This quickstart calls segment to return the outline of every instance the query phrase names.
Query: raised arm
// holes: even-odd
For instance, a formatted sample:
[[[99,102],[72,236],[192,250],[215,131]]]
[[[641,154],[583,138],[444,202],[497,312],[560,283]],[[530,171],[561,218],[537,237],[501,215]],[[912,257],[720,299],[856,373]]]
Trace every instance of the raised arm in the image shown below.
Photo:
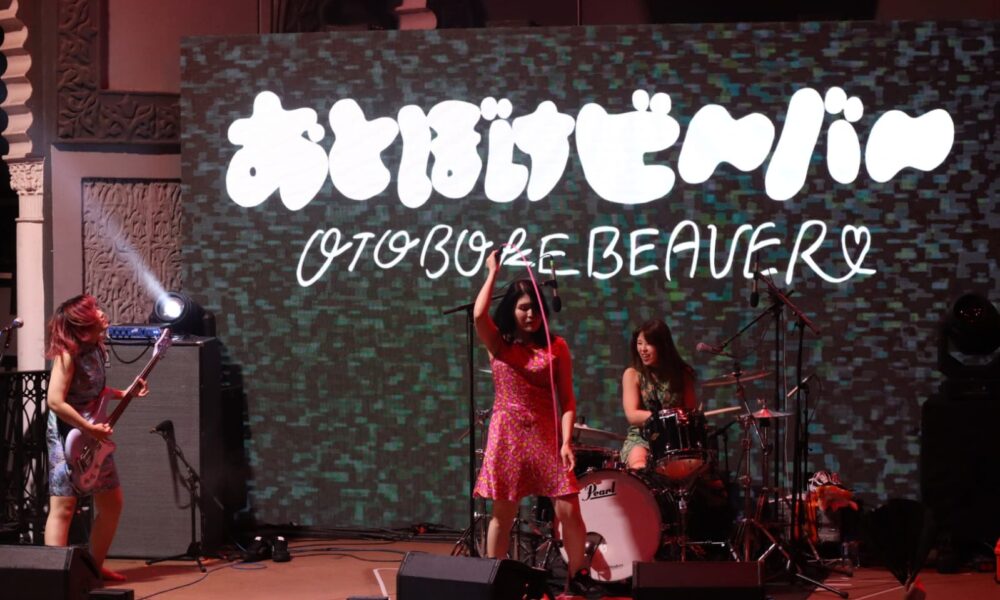
[[[622,379],[622,401],[625,414],[627,420],[630,425],[639,426],[643,425],[653,413],[651,411],[643,409],[640,396],[639,375],[638,371],[634,367],[630,367],[625,370]]]
[[[498,328],[490,316],[489,311],[496,281],[499,270],[499,251],[495,250],[489,254],[486,260],[487,272],[487,277],[476,299],[473,312],[475,326],[478,337],[486,347],[491,356],[496,356],[501,348],[502,340]]]

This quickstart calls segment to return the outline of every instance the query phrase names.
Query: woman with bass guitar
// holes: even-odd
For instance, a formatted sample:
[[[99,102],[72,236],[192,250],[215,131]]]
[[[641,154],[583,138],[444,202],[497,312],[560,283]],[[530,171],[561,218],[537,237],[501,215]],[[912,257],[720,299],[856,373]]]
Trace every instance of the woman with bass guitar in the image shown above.
[[[124,576],[102,567],[116,530],[123,505],[123,499],[113,455],[109,455],[100,466],[96,482],[91,489],[81,490],[74,482],[66,456],[66,438],[74,428],[100,442],[106,441],[113,432],[110,426],[93,418],[103,397],[122,399],[126,391],[106,388],[106,350],[103,338],[110,322],[92,295],[79,295],[68,300],[58,307],[48,326],[49,342],[46,355],[52,362],[47,398],[49,413],[47,428],[50,504],[45,530],[45,544],[51,546],[67,545],[70,526],[79,497],[93,496],[96,513],[91,532],[90,551],[103,578],[108,581],[124,581]],[[144,396],[149,392],[144,379],[138,379],[135,395]]]

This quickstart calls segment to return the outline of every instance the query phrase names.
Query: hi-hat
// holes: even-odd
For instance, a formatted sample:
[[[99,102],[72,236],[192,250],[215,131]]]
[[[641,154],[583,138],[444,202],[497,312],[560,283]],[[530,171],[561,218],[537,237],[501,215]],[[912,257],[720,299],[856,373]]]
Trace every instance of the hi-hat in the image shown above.
[[[785,418],[792,415],[793,413],[771,410],[765,406],[759,410],[753,413],[754,418],[759,419],[772,419]]]
[[[736,373],[730,373],[721,377],[709,380],[702,384],[703,387],[714,387],[730,385],[734,385],[738,382],[748,382],[767,377],[772,373],[769,371],[759,371],[755,372],[750,372],[740,373],[738,379]]]
[[[581,423],[574,423],[573,428],[573,436],[578,442],[597,441],[620,441],[625,439],[625,436],[609,431],[593,428]]]

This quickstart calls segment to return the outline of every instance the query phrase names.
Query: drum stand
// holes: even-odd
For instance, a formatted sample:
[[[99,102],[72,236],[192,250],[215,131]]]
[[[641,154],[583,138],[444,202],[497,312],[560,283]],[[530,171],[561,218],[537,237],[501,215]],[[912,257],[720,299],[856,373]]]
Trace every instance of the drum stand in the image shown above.
[[[704,541],[689,541],[687,534],[688,528],[687,516],[688,510],[688,498],[694,485],[698,481],[698,477],[708,469],[710,465],[706,463],[690,476],[687,482],[677,491],[676,500],[679,516],[679,534],[676,539],[676,543],[679,549],[679,562],[686,562],[687,558],[688,547],[721,546],[728,549],[733,558],[738,561],[739,557],[731,543],[708,540]]]
[[[739,478],[744,494],[744,515],[740,520],[734,540],[734,547],[742,547],[743,554],[736,559],[745,562],[755,561],[761,563],[765,562],[772,553],[779,552],[784,559],[784,570],[798,579],[844,598],[848,598],[848,593],[837,589],[804,575],[800,566],[784,543],[777,538],[760,520],[769,493],[768,482],[768,456],[770,452],[765,435],[746,403],[741,384],[737,383],[738,395],[747,410],[739,419],[743,433],[741,441],[743,456],[744,474]],[[763,485],[755,508],[751,494],[751,451],[752,445],[751,426],[756,430],[762,451],[762,469]],[[770,544],[759,557],[753,559],[753,539],[755,534],[762,535]],[[736,373],[739,378],[739,369],[737,365]]]

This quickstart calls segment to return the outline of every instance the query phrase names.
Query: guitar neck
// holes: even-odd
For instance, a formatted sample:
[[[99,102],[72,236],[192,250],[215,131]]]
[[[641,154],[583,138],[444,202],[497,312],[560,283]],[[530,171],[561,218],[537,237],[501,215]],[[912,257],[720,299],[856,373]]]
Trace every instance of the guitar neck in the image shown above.
[[[156,353],[149,361],[125,391],[125,393],[112,413],[106,421],[109,426],[113,427],[135,395],[138,381],[147,377],[161,357],[163,355]]]

